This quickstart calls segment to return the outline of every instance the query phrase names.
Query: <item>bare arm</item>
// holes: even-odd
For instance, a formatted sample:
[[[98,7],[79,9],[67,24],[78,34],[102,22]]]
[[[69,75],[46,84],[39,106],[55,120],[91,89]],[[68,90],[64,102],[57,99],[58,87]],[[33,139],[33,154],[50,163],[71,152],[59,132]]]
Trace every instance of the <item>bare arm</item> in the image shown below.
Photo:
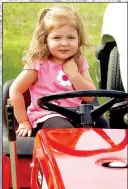
[[[12,105],[14,106],[14,113],[17,120],[19,124],[20,124],[24,127],[22,124],[23,123],[28,124],[26,125],[31,124],[28,122],[28,118],[27,113],[25,108],[25,104],[23,94],[33,83],[37,81],[38,75],[37,77],[38,73],[36,70],[23,70],[20,74],[14,81],[11,86],[10,89],[9,93],[11,101],[12,101]]]
[[[85,72],[81,74],[79,72],[75,75],[72,77],[70,77],[70,80],[76,90],[94,90],[95,88],[95,86],[91,79],[88,71]],[[83,97],[82,100],[89,103],[95,98],[93,97]]]
[[[69,78],[71,82],[76,90],[94,90],[95,88],[95,86],[92,80],[88,71],[85,72],[81,74],[79,73],[78,68],[75,62],[74,63],[74,59],[70,59],[72,60],[68,60],[65,64],[64,67],[65,74],[66,72],[69,76]],[[86,102],[90,103],[94,98],[95,97],[83,97],[82,99]]]

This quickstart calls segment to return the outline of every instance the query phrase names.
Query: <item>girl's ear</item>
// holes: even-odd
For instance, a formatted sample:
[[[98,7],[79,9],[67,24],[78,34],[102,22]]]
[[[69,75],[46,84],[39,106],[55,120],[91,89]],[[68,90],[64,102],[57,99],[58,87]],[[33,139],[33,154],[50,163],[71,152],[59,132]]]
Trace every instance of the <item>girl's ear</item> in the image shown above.
[[[39,14],[39,25],[41,23],[46,14],[50,9],[49,8],[45,8],[41,10]]]

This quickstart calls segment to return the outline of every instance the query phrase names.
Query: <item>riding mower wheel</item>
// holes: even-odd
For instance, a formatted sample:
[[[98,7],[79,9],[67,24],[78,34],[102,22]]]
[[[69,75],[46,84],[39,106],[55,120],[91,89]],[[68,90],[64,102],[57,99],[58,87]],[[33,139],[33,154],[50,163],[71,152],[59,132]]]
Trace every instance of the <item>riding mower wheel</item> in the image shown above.
[[[115,90],[124,91],[123,85],[122,82],[120,73],[119,56],[117,46],[114,46],[110,53],[109,60],[108,68],[107,81],[107,89],[111,90]],[[127,108],[127,103],[123,102],[124,103],[117,103],[114,107],[110,109],[109,114],[109,122],[110,128],[120,128],[121,125],[122,127],[123,128],[127,128],[127,125],[124,123],[123,118],[124,116],[127,112],[128,106]],[[117,119],[118,116],[118,121]]]
[[[108,70],[107,79],[107,89],[111,90],[115,90],[124,91],[124,90],[121,78],[120,72],[119,57],[117,46],[113,46],[115,47],[111,50],[109,58]]]

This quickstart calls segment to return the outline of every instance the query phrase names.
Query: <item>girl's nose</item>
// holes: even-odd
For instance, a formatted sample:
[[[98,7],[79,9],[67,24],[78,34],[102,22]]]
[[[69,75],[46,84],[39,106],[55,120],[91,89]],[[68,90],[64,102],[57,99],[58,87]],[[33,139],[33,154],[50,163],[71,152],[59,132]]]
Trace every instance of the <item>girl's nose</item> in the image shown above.
[[[66,40],[61,40],[60,44],[61,46],[65,46],[68,45],[68,41]]]

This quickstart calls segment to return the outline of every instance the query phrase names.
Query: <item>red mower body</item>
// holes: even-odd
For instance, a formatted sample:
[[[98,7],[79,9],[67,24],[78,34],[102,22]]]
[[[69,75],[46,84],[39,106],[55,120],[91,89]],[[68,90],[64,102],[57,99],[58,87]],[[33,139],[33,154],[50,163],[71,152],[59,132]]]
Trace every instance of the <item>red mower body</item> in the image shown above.
[[[17,174],[18,172],[19,185],[20,189],[28,189],[30,188],[31,174],[31,169],[30,165],[32,161],[32,158],[24,157],[18,157],[17,162],[17,168],[18,166]],[[11,171],[10,158],[4,154],[2,158],[2,165],[3,163],[2,170],[2,189],[12,189],[12,178]]]
[[[3,126],[6,130],[4,138],[5,150],[5,154],[10,154],[11,160],[11,167],[9,156],[3,155],[3,189],[9,189],[16,185],[20,187],[13,187],[13,189],[63,189],[127,189],[127,170],[128,166],[127,159],[127,130],[120,124],[120,129],[93,129],[93,126],[104,128],[107,121],[103,119],[102,115],[120,99],[128,99],[128,94],[121,91],[107,90],[97,90],[89,91],[85,91],[78,91],[59,93],[47,96],[41,97],[37,103],[39,107],[48,106],[49,110],[64,114],[63,116],[66,116],[80,126],[89,126],[88,128],[58,129],[43,129],[37,132],[37,136],[17,138],[17,146],[18,150],[16,154],[16,140],[14,128],[16,128],[14,124],[13,109],[12,105],[9,102],[6,106],[7,124],[5,118]],[[93,109],[93,104],[82,104],[74,109],[72,110],[67,107],[61,107],[50,102],[55,99],[72,98],[78,96],[86,96],[90,95],[98,97],[113,97],[108,101],[95,109]],[[127,117],[127,111],[122,117],[122,122],[126,122],[127,126],[127,119],[124,119],[124,116]],[[8,98],[6,94],[4,101],[5,103]],[[7,148],[9,142],[9,153]],[[100,124],[96,123],[100,119]],[[22,146],[22,151],[19,150]]]
[[[79,189],[108,189],[112,188],[121,189],[127,189],[127,130],[111,129],[85,129],[81,128],[79,129],[59,129],[49,130],[51,129],[40,130],[36,136],[33,154],[33,159],[31,177],[31,185],[30,183],[32,189]]]

